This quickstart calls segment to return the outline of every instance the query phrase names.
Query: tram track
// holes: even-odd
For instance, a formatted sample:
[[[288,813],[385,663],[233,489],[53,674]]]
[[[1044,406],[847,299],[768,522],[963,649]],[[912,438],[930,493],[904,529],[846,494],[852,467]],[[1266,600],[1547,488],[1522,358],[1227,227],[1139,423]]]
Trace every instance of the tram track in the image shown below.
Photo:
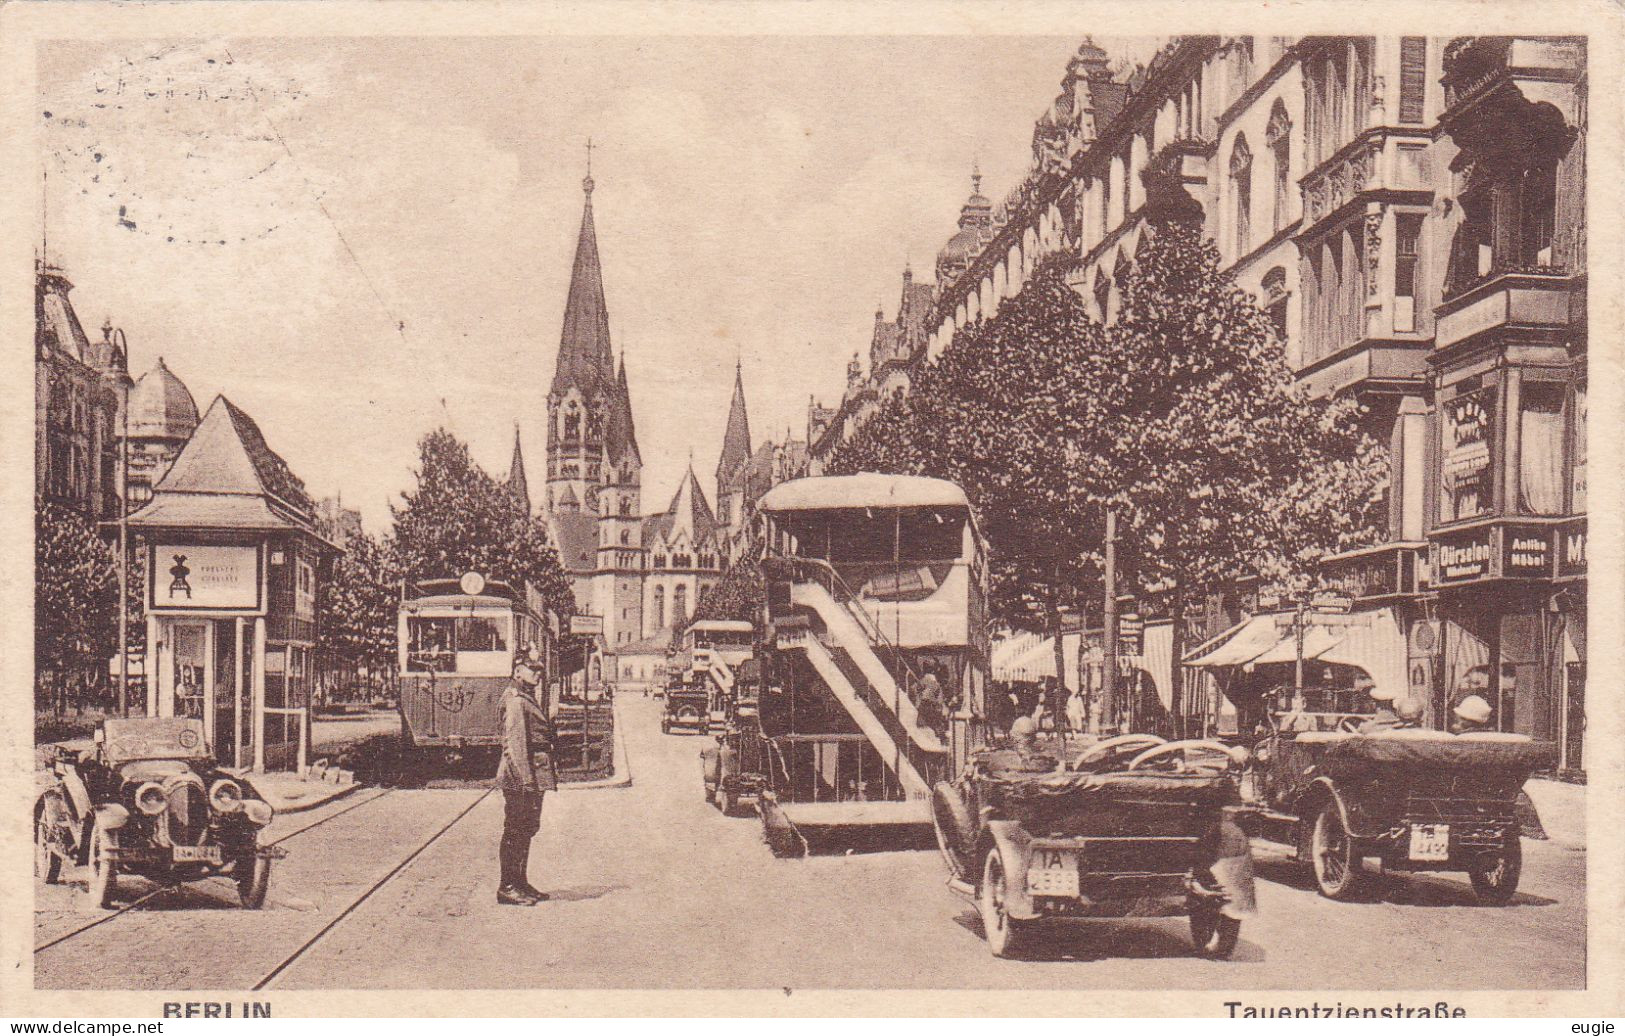
[[[349,917],[371,897],[405,870],[426,850],[467,816],[493,793],[494,789],[488,789],[439,828],[387,873],[371,885],[318,931],[250,987],[251,991],[260,991],[269,987],[274,981]]]
[[[171,883],[158,886],[135,899],[80,926],[36,946],[33,951],[36,955],[66,943],[97,928],[135,911],[145,904],[166,894],[185,890],[185,883]],[[387,788],[378,793],[349,804],[271,841],[266,845],[273,846],[280,845],[296,838],[339,817],[388,797],[399,789]]]

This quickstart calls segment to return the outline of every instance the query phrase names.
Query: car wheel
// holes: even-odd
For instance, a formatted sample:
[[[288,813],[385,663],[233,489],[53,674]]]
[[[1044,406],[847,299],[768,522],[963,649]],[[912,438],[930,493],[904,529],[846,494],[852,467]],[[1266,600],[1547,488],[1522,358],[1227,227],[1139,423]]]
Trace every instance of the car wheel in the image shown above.
[[[1345,900],[1352,896],[1360,882],[1361,863],[1335,802],[1328,799],[1321,807],[1315,818],[1311,838],[1311,860],[1317,884],[1322,895],[1335,900]]]
[[[1481,857],[1468,871],[1470,880],[1478,901],[1485,905],[1501,906],[1510,902],[1516,892],[1521,876],[1522,855],[1520,833],[1514,829],[1507,832],[1503,852],[1487,857]]]
[[[989,950],[996,958],[1017,958],[1021,953],[1029,923],[1009,917],[1007,906],[1008,881],[1000,851],[995,845],[989,850],[984,863],[983,874],[978,896],[979,909]]]
[[[51,847],[49,842],[50,824],[45,815],[45,811],[41,809],[35,820],[34,870],[35,876],[42,879],[46,884],[55,884],[59,882],[62,868],[62,859]]]
[[[271,859],[254,855],[249,855],[239,859],[234,868],[234,877],[237,884],[240,904],[243,909],[257,910],[263,907],[267,896],[272,865]]]
[[[112,857],[112,852],[117,850],[119,843],[118,832],[111,830],[103,830],[99,825],[93,827],[89,847],[89,858],[90,876],[87,888],[91,902],[98,908],[111,908],[116,890],[117,863]]]
[[[1229,959],[1233,953],[1239,939],[1241,920],[1223,914],[1215,909],[1196,909],[1189,914],[1189,921],[1193,945],[1198,955],[1212,959]]]

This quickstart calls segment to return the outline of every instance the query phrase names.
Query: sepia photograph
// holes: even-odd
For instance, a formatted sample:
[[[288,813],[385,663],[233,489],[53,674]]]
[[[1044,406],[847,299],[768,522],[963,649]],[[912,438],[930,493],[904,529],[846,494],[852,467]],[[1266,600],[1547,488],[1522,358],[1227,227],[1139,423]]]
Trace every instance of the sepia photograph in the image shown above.
[[[1235,35],[1130,12],[936,36],[918,27],[706,30],[460,28],[455,18],[344,35],[266,4],[268,22],[118,23],[29,37],[21,153],[11,246],[33,257],[33,454],[13,443],[15,602],[33,618],[8,632],[18,867],[7,907],[29,996],[123,992],[129,1018],[228,992],[231,1012],[294,1014],[300,994],[332,994],[318,1014],[393,1014],[391,990],[468,1015],[459,991],[772,991],[750,1013],[814,1011],[801,991],[1021,993],[998,1012],[1149,1012],[1158,991],[1191,991],[1182,1013],[1252,1018],[1255,1003],[1451,1014],[1487,990],[1507,1014],[1552,1012],[1537,995],[1601,993],[1594,896],[1617,901],[1619,875],[1588,867],[1588,787],[1618,789],[1614,685],[1588,677],[1588,639],[1618,673],[1618,629],[1588,637],[1588,213],[1600,204],[1586,170],[1592,34],[1571,17],[1540,33],[1442,34],[1415,9],[1361,22],[1385,34]],[[1137,990],[1132,1010],[1082,996]],[[1593,826],[1618,828],[1617,794]],[[20,369],[7,408],[27,412]]]

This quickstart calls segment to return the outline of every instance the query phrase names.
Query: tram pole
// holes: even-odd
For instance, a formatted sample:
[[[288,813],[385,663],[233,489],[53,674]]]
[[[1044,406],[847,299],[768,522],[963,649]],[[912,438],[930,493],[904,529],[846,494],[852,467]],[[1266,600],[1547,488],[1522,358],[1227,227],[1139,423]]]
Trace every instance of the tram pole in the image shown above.
[[[1118,657],[1117,631],[1116,550],[1116,511],[1108,504],[1105,517],[1104,554],[1103,651],[1102,689],[1104,724],[1111,724],[1116,721],[1118,709],[1116,700]]]

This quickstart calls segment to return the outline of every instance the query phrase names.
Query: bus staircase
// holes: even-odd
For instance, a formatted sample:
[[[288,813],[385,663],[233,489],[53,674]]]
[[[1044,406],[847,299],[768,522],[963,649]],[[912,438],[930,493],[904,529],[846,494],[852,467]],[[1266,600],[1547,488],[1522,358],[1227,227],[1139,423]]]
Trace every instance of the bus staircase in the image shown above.
[[[703,662],[704,670],[711,683],[713,690],[713,701],[720,703],[731,701],[736,680],[733,671],[721,654],[721,652],[708,652]],[[714,709],[710,717],[710,724],[713,731],[717,731],[725,727],[725,720],[721,712]]]
[[[791,586],[791,604],[812,614],[806,627],[780,631],[780,649],[799,650],[858,727],[889,772],[903,800],[841,800],[826,802],[789,802],[777,796],[762,809],[770,846],[805,839],[793,834],[796,829],[867,826],[884,827],[930,826],[929,801],[933,783],[948,777],[949,748],[933,730],[921,723],[914,699],[899,686],[881,655],[893,657],[906,672],[913,673],[904,655],[892,647],[857,601],[844,592],[845,604],[828,589],[845,590],[833,570],[823,570],[817,579],[797,579]],[[911,688],[919,682],[917,673],[904,684]]]

